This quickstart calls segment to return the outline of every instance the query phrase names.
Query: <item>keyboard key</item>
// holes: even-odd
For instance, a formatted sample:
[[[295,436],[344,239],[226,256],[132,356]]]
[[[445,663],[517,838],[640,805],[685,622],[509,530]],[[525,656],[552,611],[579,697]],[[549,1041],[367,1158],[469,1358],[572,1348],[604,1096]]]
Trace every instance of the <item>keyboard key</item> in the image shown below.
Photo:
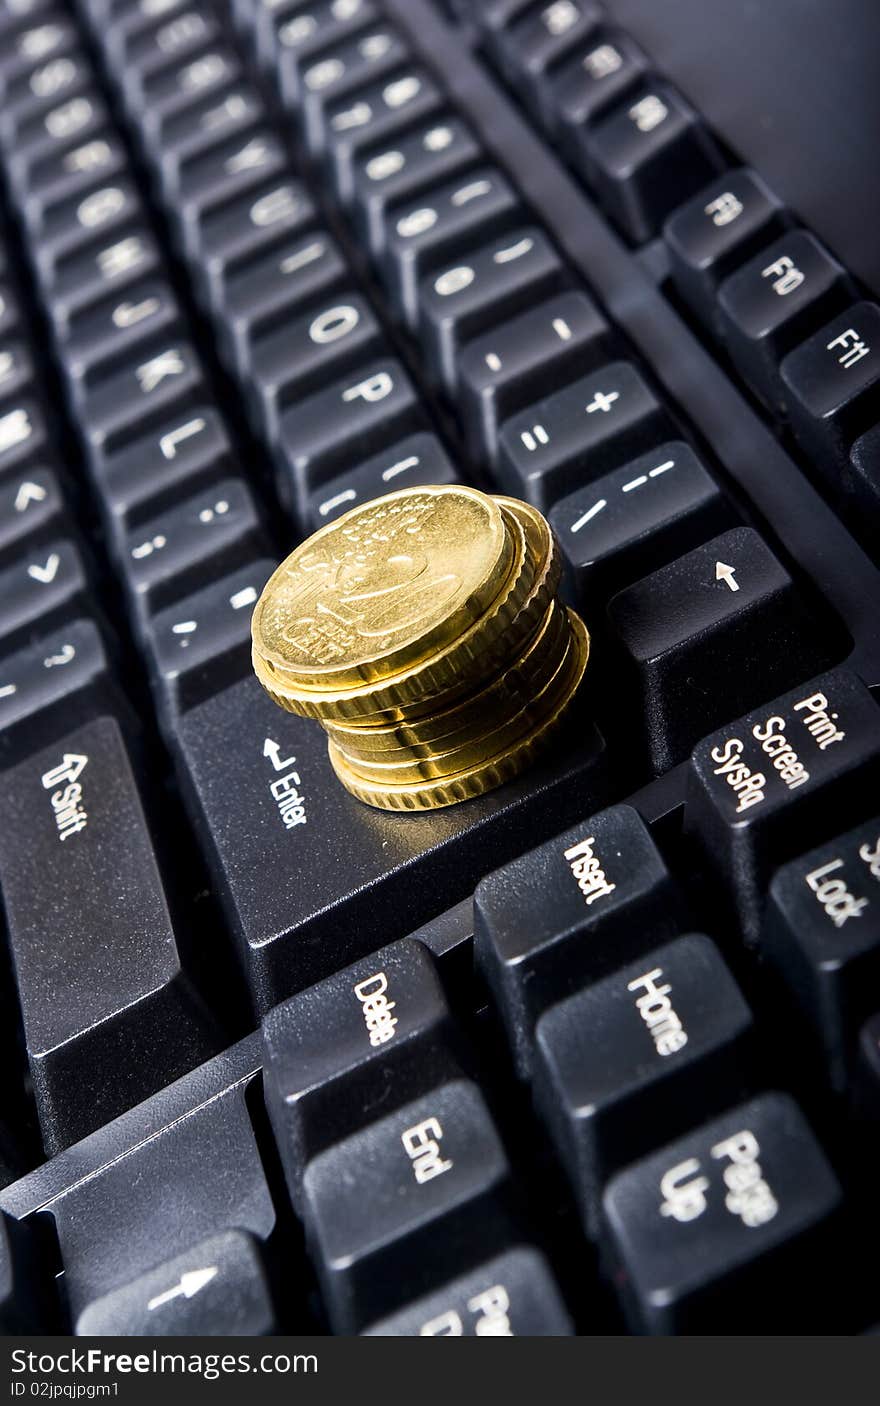
[[[307,522],[310,503],[316,490],[343,470],[386,445],[395,443],[402,435],[424,427],[423,406],[400,362],[384,359],[353,366],[346,378],[294,406],[280,421],[277,486],[280,497],[300,522]]]
[[[530,1247],[521,1246],[503,1253],[447,1284],[444,1288],[409,1305],[365,1330],[364,1336],[450,1336],[515,1336],[532,1337],[573,1335],[574,1329],[544,1257]]]
[[[233,1230],[250,1236],[261,1245],[271,1241],[277,1221],[246,1103],[246,1080],[239,1079],[206,1098],[199,1088],[186,1103],[168,1101],[154,1108],[148,1136],[122,1141],[111,1161],[100,1159],[98,1172],[77,1181],[50,1204],[65,1268],[65,1287],[72,1321],[76,1324],[93,1303],[185,1255],[192,1270],[208,1269],[217,1261],[192,1262],[193,1251],[207,1241],[216,1247],[216,1237]],[[175,1299],[145,1311],[168,1323]],[[170,1275],[149,1297],[154,1298],[181,1284]],[[287,1263],[287,1284],[295,1278],[296,1269]],[[189,1302],[193,1313],[198,1313],[197,1293]],[[210,1295],[212,1285],[206,1281],[199,1291]],[[234,1306],[224,1295],[229,1311]]]
[[[775,868],[820,843],[846,831],[872,811],[872,781],[880,772],[880,713],[864,684],[850,671],[836,670],[814,679],[703,740],[692,753],[684,821],[714,875],[733,900],[747,940],[753,943],[759,938],[764,893]]]
[[[606,1250],[617,1282],[622,1286],[628,1321],[633,1330],[644,1333],[739,1332],[803,1332],[808,1325],[827,1324],[835,1315],[824,1287],[829,1283],[828,1245],[841,1195],[838,1183],[798,1108],[787,1095],[772,1093],[741,1106],[620,1173],[605,1192]]]
[[[313,159],[319,159],[325,150],[329,131],[328,110],[341,96],[353,97],[356,88],[383,74],[390,79],[392,69],[409,58],[408,48],[401,36],[389,23],[380,24],[366,28],[323,53],[302,70],[302,86],[303,98],[300,110],[300,119],[305,144]]]
[[[50,1154],[81,1137],[211,1054],[211,1027],[183,973],[149,832],[117,722],[105,717],[74,731],[5,774],[1,803],[0,866],[12,958],[24,1025],[25,1041],[44,1142]]]
[[[253,557],[262,545],[257,509],[243,480],[229,477],[130,532],[123,553],[124,570],[135,613],[140,621],[205,584]]]
[[[0,759],[5,767],[45,743],[44,730],[63,718],[68,728],[118,702],[113,693],[108,656],[99,631],[91,620],[79,618],[0,660]]]
[[[659,231],[666,216],[712,177],[719,165],[711,141],[694,112],[681,97],[664,84],[656,84],[633,93],[622,106],[587,132],[584,143],[588,177],[604,207],[626,235],[636,243],[643,243]]]
[[[459,478],[442,445],[434,435],[422,432],[395,443],[352,470],[332,479],[313,495],[308,515],[308,528],[313,531],[361,503],[403,487],[458,483]]]
[[[47,630],[87,609],[88,583],[80,553],[70,540],[56,539],[45,545],[36,545],[0,572],[0,634],[6,650],[36,629]]]
[[[96,487],[114,536],[121,539],[125,528],[140,524],[171,503],[178,502],[207,480],[216,481],[233,472],[232,450],[223,421],[215,409],[203,403],[192,410],[168,415],[155,430],[114,454],[93,453],[91,468]]]
[[[857,439],[851,451],[848,464],[843,470],[841,487],[859,519],[864,519],[871,528],[875,527],[880,519],[880,424]]]
[[[406,938],[341,971],[274,1008],[263,1020],[264,1081],[267,1103],[293,1203],[299,1206],[303,1171],[316,1155],[373,1121],[379,1108],[383,1115],[425,1093],[458,1072],[453,1053],[456,1043],[448,1008],[429,953],[418,943]],[[296,810],[295,792],[289,781],[277,794]]]
[[[459,359],[460,408],[471,452],[476,459],[493,465],[497,461],[498,438],[501,422],[537,395],[546,394],[574,373],[606,358],[610,333],[606,321],[590,298],[579,292],[562,293],[480,336],[466,346]]]
[[[7,476],[20,473],[45,458],[48,447],[48,432],[43,412],[34,400],[27,398],[17,403],[0,408],[0,480],[6,481]]]
[[[740,373],[771,408],[784,409],[786,397],[779,379],[779,364],[786,353],[848,300],[849,280],[842,268],[807,231],[794,230],[782,236],[723,283],[718,293],[720,334]]]
[[[251,676],[181,718],[176,739],[194,824],[238,944],[240,960],[259,1009],[264,1012],[280,1000],[407,933],[471,891],[482,873],[556,831],[598,800],[604,782],[599,735],[585,719],[575,721],[553,754],[523,777],[486,796],[438,815],[412,815],[403,826],[399,816],[371,811],[345,792],[331,771],[324,734],[314,723],[280,711]],[[270,789],[294,770],[293,785],[304,799],[301,817]],[[345,864],[327,864],[327,853],[346,855]]]
[[[719,176],[667,220],[662,233],[670,256],[673,278],[677,291],[703,320],[714,325],[717,316],[716,291],[721,280],[767,245],[781,229],[786,217],[779,202],[755,173],[747,169],[738,169]]]
[[[395,144],[368,148],[354,160],[352,187],[353,212],[371,257],[377,260],[383,255],[388,224],[386,212],[393,204],[410,199],[417,193],[441,183],[481,161],[483,153],[470,131],[460,119],[441,111],[413,131],[399,137]]]
[[[588,614],[614,591],[676,557],[731,523],[734,511],[692,449],[680,440],[663,445],[558,501],[548,515],[561,547],[568,590],[573,601]]]
[[[73,196],[90,188],[94,181],[109,181],[128,170],[128,156],[121,139],[111,128],[97,136],[69,148],[54,153],[42,160],[33,162],[26,170],[17,195],[25,222],[32,228],[31,208],[39,216],[48,202]]]
[[[506,490],[545,511],[556,501],[642,451],[669,439],[672,425],[643,378],[629,362],[616,362],[601,368],[516,414],[501,427],[497,475]]]
[[[471,254],[463,261],[424,278],[419,289],[419,336],[431,375],[452,396],[458,384],[458,363],[462,344],[484,330],[558,290],[566,283],[566,274],[554,248],[539,229],[529,227],[513,230]]]
[[[501,31],[494,47],[495,60],[503,67],[511,82],[543,115],[551,109],[553,91],[548,80],[552,70],[560,65],[578,45],[590,39],[601,17],[598,6],[590,0],[563,0],[548,4],[543,0],[528,10],[506,29]]]
[[[170,341],[153,350],[144,349],[144,359],[110,376],[83,399],[79,415],[80,429],[90,453],[112,454],[126,443],[137,438],[165,416],[184,411],[204,393],[201,364],[193,348],[187,343]]]
[[[777,872],[770,885],[761,950],[776,967],[822,1048],[824,1074],[841,1093],[845,1090],[859,1025],[877,1009],[877,979],[880,967],[880,823],[874,819],[787,864]]]
[[[155,240],[144,226],[134,226],[117,239],[103,243],[100,248],[74,253],[59,261],[51,287],[45,290],[49,315],[60,339],[64,338],[71,317],[74,312],[101,299],[137,278],[157,273],[161,265],[161,257]]]
[[[288,18],[283,10],[279,19],[269,13],[267,20],[275,30],[275,52],[271,56],[275,62],[275,74],[282,102],[291,110],[298,109],[304,100],[306,89],[304,74],[321,54],[348,37],[380,21],[381,15],[371,0],[348,0],[340,7],[331,0],[316,0],[305,13],[299,13],[303,7],[297,4]]]
[[[328,104],[325,115],[326,143],[326,160],[336,199],[346,208],[350,205],[354,190],[355,161],[362,150],[394,138],[397,132],[429,116],[442,106],[442,95],[427,71],[416,65],[407,65]]]
[[[869,428],[876,418],[880,407],[880,307],[873,303],[862,302],[849,308],[786,358],[782,370],[784,393],[789,416],[796,434],[806,451],[834,478],[838,467],[845,464],[850,444],[861,430]]]
[[[64,504],[57,476],[52,470],[36,467],[18,477],[7,478],[0,485],[0,558],[5,562],[24,548],[30,549],[59,532]]]
[[[551,76],[551,94],[548,104],[548,119],[558,124],[568,150],[576,155],[581,146],[583,134],[581,130],[638,84],[645,71],[645,58],[634,44],[625,35],[602,31],[593,36]]]
[[[420,199],[392,207],[387,216],[386,246],[382,264],[382,273],[396,312],[411,330],[417,330],[419,315],[419,283],[427,271],[470,247],[495,235],[523,217],[521,207],[512,188],[504,176],[493,167],[481,167],[437,188],[433,188]]]
[[[34,378],[34,366],[29,350],[23,342],[8,341],[0,343],[0,401],[7,399],[15,399],[30,389]]]
[[[426,1287],[442,1284],[460,1269],[463,1255],[472,1261],[481,1252],[499,1250],[511,1236],[505,1204],[509,1171],[504,1152],[480,1093],[471,1082],[460,1080],[444,1084],[326,1151],[308,1165],[304,1178],[304,1217],[309,1248],[315,1262],[334,1332],[348,1334],[394,1309]]]
[[[644,727],[651,765],[658,773],[684,759],[699,738],[722,721],[831,662],[819,628],[785,569],[752,528],[736,527],[617,593],[608,606],[608,624],[621,655],[627,693]],[[737,658],[733,671],[721,667],[720,660]]]
[[[256,88],[247,82],[240,81],[229,84],[219,92],[210,92],[204,97],[169,110],[161,105],[142,112],[138,125],[138,137],[147,154],[147,159],[155,166],[164,199],[171,199],[179,186],[181,167],[187,160],[207,152],[222,140],[245,132],[265,118],[266,108]]]
[[[203,284],[206,297],[217,296],[227,279],[236,269],[249,264],[260,254],[280,244],[283,239],[307,228],[315,219],[315,208],[300,181],[280,180],[262,185],[208,215],[201,223],[197,236],[198,275]]]
[[[474,897],[475,958],[500,1010],[520,1075],[527,1076],[531,1067],[534,1023],[544,1009],[671,936],[679,926],[681,905],[669,873],[640,815],[630,807],[619,804],[599,813],[482,879]]]
[[[331,290],[343,287],[350,277],[344,257],[336,242],[325,232],[316,230],[292,239],[278,250],[259,259],[240,271],[231,271],[213,297],[212,306],[217,317],[222,352],[238,378],[247,379],[258,337],[290,319],[296,310],[310,303],[319,305],[325,294],[330,298]]]
[[[174,199],[167,207],[175,221],[179,241],[185,255],[191,259],[200,257],[206,220],[212,212],[227,212],[233,201],[245,194],[256,195],[264,182],[280,183],[287,174],[287,159],[283,146],[270,130],[258,127],[228,141],[220,147],[182,163]]]
[[[272,1295],[259,1245],[252,1235],[230,1228],[89,1303],[74,1325],[76,1336],[260,1336],[276,1334],[278,1327]]]
[[[250,670],[250,623],[253,607],[275,564],[261,558],[241,567],[155,615],[145,627],[145,634],[155,686],[159,692],[160,704],[172,717],[220,690]]]
[[[96,380],[132,353],[137,357],[147,342],[160,338],[172,341],[181,333],[180,309],[170,283],[165,278],[155,277],[136,282],[97,303],[84,308],[70,318],[60,356],[61,367],[79,401],[84,398],[86,384]]]
[[[112,183],[95,182],[88,190],[48,206],[44,211],[40,229],[34,235],[35,240],[31,255],[42,283],[50,287],[54,277],[54,272],[60,261],[94,242],[95,237],[110,239],[130,223],[142,217],[142,204],[139,194],[131,181],[122,175]]]
[[[292,318],[256,342],[247,370],[252,418],[272,445],[278,440],[280,420],[286,407],[322,385],[345,374],[354,365],[381,350],[383,339],[379,323],[366,298],[348,288],[340,291],[322,307],[313,307],[306,313]]]
[[[569,1176],[588,1234],[598,1232],[601,1189],[612,1173],[650,1151],[660,1142],[687,1131],[699,1118],[723,1109],[747,1092],[746,1064],[751,1031],[751,1014],[716,948],[705,936],[690,934],[645,954],[641,959],[545,1011],[535,1030],[534,1096]]]

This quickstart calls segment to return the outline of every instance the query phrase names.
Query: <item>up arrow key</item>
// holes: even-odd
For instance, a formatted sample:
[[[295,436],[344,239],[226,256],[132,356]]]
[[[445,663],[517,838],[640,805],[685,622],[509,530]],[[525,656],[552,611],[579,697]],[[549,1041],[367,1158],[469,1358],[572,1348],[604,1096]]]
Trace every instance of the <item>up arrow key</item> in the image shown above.
[[[715,568],[715,577],[716,581],[725,581],[727,585],[732,592],[737,592],[740,588],[738,583],[734,578],[735,568],[722,562],[718,561]]]

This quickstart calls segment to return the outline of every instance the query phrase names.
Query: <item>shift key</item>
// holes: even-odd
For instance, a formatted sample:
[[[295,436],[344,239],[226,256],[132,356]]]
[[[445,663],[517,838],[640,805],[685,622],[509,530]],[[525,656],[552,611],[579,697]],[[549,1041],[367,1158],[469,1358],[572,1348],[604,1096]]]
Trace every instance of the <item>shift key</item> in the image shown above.
[[[0,882],[34,1092],[46,1149],[54,1154],[214,1053],[209,1021],[183,972],[146,820],[118,725],[106,716],[81,727],[4,774],[0,786]]]

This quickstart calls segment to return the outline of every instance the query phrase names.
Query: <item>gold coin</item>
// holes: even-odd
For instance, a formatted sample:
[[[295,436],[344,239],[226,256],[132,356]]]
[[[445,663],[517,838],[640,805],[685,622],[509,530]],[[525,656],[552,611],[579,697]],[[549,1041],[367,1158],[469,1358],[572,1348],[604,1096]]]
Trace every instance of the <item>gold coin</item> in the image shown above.
[[[395,721],[382,725],[360,726],[354,723],[326,723],[326,729],[344,755],[369,761],[392,761],[406,757],[427,758],[456,749],[485,735],[488,721],[513,716],[533,705],[542,680],[553,670],[564,652],[569,633],[566,611],[553,599],[524,651],[485,686],[458,703],[420,718]]]
[[[531,732],[553,706],[558,694],[564,691],[575,647],[570,628],[561,637],[560,646],[548,662],[542,677],[535,681],[533,696],[527,704],[505,714],[494,713],[484,716],[482,727],[475,734],[460,740],[440,741],[424,755],[416,755],[405,749],[396,754],[379,757],[361,757],[354,750],[340,744],[339,739],[328,732],[344,763],[360,778],[380,785],[405,783],[451,776],[470,769],[486,758],[494,757],[505,751],[524,735]]]
[[[255,624],[253,662],[259,680],[277,703],[289,710],[324,721],[352,719],[375,723],[409,717],[437,706],[435,700],[442,695],[442,707],[473,687],[511,648],[510,633],[532,591],[537,567],[525,529],[519,518],[503,505],[492,504],[500,514],[507,542],[512,545],[512,559],[506,579],[487,608],[452,640],[397,675],[386,674],[380,681],[353,689],[307,688],[285,668],[267,672],[265,661],[256,643],[259,629]],[[552,593],[541,587],[548,600]]]
[[[265,587],[254,612],[252,630],[255,652],[265,674],[297,688],[334,692],[357,688],[399,673],[455,641],[494,602],[510,571],[513,546],[503,513],[490,497],[466,486],[407,488],[360,506],[315,533],[280,565]]]
[[[550,709],[534,728],[505,751],[456,774],[432,780],[380,785],[362,779],[348,766],[330,738],[328,744],[330,759],[339,780],[358,799],[377,808],[398,811],[417,811],[445,807],[485,793],[511,779],[528,766],[550,742],[567,714],[583,678],[589,654],[589,637],[583,624],[574,612],[567,611],[574,643],[567,676]]]

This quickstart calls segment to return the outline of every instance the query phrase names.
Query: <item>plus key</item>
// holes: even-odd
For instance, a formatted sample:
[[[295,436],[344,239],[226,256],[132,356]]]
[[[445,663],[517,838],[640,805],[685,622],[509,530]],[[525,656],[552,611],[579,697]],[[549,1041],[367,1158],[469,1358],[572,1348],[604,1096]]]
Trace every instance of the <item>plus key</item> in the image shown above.
[[[629,362],[615,362],[587,375],[540,401],[505,422],[501,430],[498,476],[509,491],[542,509],[642,451],[670,437],[670,422],[642,377]]]

